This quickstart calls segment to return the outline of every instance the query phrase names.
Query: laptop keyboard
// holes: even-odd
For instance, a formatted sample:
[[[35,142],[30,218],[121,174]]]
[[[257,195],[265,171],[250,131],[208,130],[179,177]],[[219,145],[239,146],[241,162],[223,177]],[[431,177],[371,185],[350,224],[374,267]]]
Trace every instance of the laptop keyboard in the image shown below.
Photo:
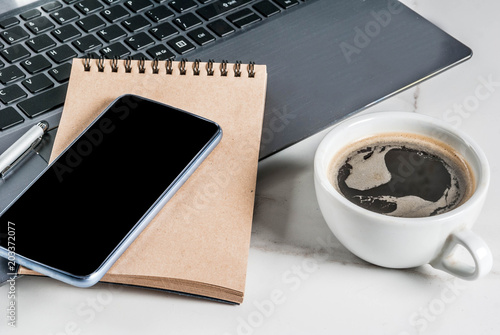
[[[106,58],[125,57],[165,60],[184,57],[197,48],[209,47],[239,31],[244,31],[305,2],[294,0],[232,0],[228,1],[210,0],[59,0],[48,2],[14,16],[4,15],[0,17],[0,132],[31,121],[35,117],[56,111],[64,102],[73,58],[89,55],[96,58],[102,56]]]

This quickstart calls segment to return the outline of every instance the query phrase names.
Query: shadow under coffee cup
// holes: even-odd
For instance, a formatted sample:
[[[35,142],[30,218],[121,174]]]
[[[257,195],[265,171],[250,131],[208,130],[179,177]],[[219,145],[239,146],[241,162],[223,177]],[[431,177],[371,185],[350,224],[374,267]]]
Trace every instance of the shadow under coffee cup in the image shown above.
[[[318,146],[314,161],[314,176],[317,199],[322,213],[329,227],[342,244],[357,256],[376,265],[392,268],[409,268],[429,263],[434,267],[463,279],[474,280],[488,273],[492,266],[492,254],[485,242],[470,230],[480,213],[486,197],[490,176],[488,162],[482,150],[466,134],[439,120],[421,114],[402,112],[376,112],[353,117],[346,120],[333,127]],[[435,215],[416,217],[391,216],[366,209],[347,199],[332,183],[331,177],[332,162],[348,147],[359,141],[372,137],[383,138],[385,134],[402,133],[428,138],[451,148],[466,161],[471,173],[473,182],[470,193],[460,205],[447,211]],[[463,246],[470,254],[474,262],[473,266],[454,257],[457,245]]]

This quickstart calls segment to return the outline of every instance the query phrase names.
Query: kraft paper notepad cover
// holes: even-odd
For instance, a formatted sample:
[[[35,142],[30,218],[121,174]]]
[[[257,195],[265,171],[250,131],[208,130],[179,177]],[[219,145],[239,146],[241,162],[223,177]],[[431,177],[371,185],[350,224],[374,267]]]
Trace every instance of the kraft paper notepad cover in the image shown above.
[[[265,99],[267,76],[265,65],[255,65],[253,69],[246,64],[241,64],[241,76],[235,76],[234,64],[227,64],[227,76],[221,75],[220,64],[171,62],[172,74],[167,74],[170,65],[165,61],[156,62],[150,61],[103,61],[104,68],[99,72],[98,60],[91,60],[89,72],[84,69],[84,59],[74,59],[64,109],[52,153],[51,160],[58,156],[91,122],[101,112],[115,99],[122,94],[135,94],[179,108],[217,122],[221,126],[223,133],[222,141],[105,275],[101,281],[175,291],[238,303],[243,301],[254,204],[257,169]],[[35,274],[30,270],[22,268],[19,274]],[[213,65],[213,75],[208,75],[207,66]],[[186,74],[181,74],[179,67],[186,69]],[[144,73],[140,73],[140,66],[144,64]],[[117,65],[115,73],[112,68],[112,64]],[[133,175],[131,170],[131,178],[141,178]],[[136,164],[147,164],[147,160]],[[156,66],[159,73],[153,73]],[[165,161],[173,158],[166,156]],[[130,72],[125,71],[129,65]]]

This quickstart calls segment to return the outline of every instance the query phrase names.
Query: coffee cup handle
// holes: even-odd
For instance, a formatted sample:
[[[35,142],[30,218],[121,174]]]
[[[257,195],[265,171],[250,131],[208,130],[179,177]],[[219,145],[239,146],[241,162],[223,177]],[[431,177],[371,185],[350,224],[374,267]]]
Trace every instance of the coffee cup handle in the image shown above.
[[[485,242],[477,235],[470,230],[463,230],[461,231],[453,232],[447,240],[440,254],[430,263],[434,268],[442,270],[459,278],[466,280],[475,280],[487,274],[491,270],[493,262],[491,251]],[[457,245],[463,245],[470,254],[474,262],[474,267],[454,258],[452,252]]]

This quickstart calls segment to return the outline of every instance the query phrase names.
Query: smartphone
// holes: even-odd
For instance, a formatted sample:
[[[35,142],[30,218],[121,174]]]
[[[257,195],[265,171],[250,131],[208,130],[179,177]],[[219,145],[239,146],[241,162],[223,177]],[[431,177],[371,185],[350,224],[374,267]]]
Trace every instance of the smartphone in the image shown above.
[[[88,287],[97,283],[118,258],[209,154],[221,140],[223,130],[214,122],[179,109],[134,95],[122,95],[107,108],[0,214],[0,256],[48,276],[79,287]]]

